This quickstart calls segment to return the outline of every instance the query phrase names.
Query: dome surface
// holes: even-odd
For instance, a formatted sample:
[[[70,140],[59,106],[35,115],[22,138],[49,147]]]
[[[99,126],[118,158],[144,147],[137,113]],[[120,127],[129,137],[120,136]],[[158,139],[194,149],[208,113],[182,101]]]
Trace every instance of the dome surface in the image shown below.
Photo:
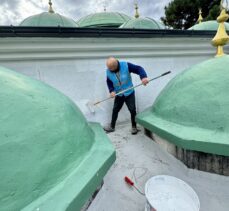
[[[130,17],[122,13],[114,12],[99,12],[101,13],[96,13],[83,17],[79,20],[78,19],[77,24],[81,27],[119,27],[124,23],[130,19],[131,19]]]
[[[137,120],[140,124],[164,138],[183,148],[193,150],[222,155],[229,155],[229,100],[228,96],[229,88],[229,76],[228,72],[229,60],[229,56],[224,56],[212,59],[211,59],[196,65],[188,69],[171,80],[158,97],[152,107],[143,112],[138,115]]]
[[[31,16],[27,18],[20,23],[20,26],[46,27],[58,27],[56,26],[65,27],[78,27],[77,23],[73,20],[57,13],[43,12],[43,13]]]
[[[219,26],[219,23],[216,21],[205,21],[207,22],[202,22],[193,26],[187,30],[204,30],[217,31]],[[229,23],[225,22],[224,25],[225,23],[225,27],[228,32],[229,30]]]
[[[122,28],[127,28],[144,29],[165,29],[165,26],[161,23],[157,21],[153,20],[155,19],[145,18],[134,18],[136,19],[131,19],[129,20],[121,26],[119,27]]]
[[[107,139],[102,133],[100,128],[88,123],[81,112],[70,99],[51,87],[38,81],[14,72],[0,66],[0,96],[1,100],[0,107],[0,169],[1,174],[0,187],[0,210],[21,210],[36,200],[37,205],[31,205],[27,210],[36,210],[36,207],[44,208],[40,210],[65,210],[76,200],[73,204],[79,209],[96,188],[92,185],[86,185],[91,182],[97,186],[107,170],[114,161],[114,150]],[[85,166],[81,162],[88,162],[92,164]],[[86,167],[88,173],[83,173]],[[98,172],[96,178],[94,172]],[[71,177],[75,178],[70,182]],[[38,200],[39,196],[43,199]]]

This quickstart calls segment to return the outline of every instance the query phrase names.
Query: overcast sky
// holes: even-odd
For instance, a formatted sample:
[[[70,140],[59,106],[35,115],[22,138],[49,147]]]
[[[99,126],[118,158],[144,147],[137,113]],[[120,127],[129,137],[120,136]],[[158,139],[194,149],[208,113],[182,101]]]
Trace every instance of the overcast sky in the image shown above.
[[[133,17],[134,13],[134,6],[135,0],[87,0],[52,0],[54,10],[58,13],[72,18],[76,20],[85,15],[96,12],[102,12],[104,8],[104,5],[106,5],[107,11],[115,11],[122,12]],[[29,16],[43,12],[48,10],[48,0],[0,0],[0,25],[16,25],[20,23],[23,19]],[[141,17],[150,17],[154,18],[158,20],[164,15],[164,7],[172,0],[138,0],[139,12]]]

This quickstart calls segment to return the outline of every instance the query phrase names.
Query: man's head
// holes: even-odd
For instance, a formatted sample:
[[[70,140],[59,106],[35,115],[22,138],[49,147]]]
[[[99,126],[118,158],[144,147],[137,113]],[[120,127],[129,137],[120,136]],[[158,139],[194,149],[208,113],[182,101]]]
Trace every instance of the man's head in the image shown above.
[[[115,72],[119,71],[119,64],[118,60],[113,57],[111,57],[107,59],[106,63],[107,67],[110,71]]]

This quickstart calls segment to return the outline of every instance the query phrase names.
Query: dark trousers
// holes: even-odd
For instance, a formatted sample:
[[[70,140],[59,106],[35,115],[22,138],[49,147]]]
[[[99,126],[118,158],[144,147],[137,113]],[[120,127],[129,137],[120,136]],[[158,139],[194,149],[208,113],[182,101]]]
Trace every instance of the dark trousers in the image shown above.
[[[116,121],[118,117],[118,114],[122,107],[124,103],[124,101],[127,106],[129,111],[130,111],[131,117],[132,127],[136,127],[136,123],[135,119],[136,115],[135,95],[134,91],[133,93],[126,97],[124,95],[122,96],[116,96],[114,102],[113,110],[112,114],[111,127],[114,128],[115,128]]]

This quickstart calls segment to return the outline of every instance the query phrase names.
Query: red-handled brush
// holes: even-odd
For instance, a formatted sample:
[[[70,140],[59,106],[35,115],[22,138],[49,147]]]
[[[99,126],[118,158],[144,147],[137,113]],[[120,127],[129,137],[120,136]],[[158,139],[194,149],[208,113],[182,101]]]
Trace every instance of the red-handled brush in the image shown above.
[[[140,191],[134,184],[134,183],[129,177],[125,176],[124,179],[127,184],[135,188],[140,194],[145,196],[145,194]],[[157,211],[155,208],[151,207],[151,211]]]
[[[146,195],[140,191],[134,184],[134,182],[128,177],[126,175],[124,179],[127,184],[135,188],[141,195]]]
[[[127,184],[131,185],[129,186],[134,186],[134,182],[129,178],[126,176],[124,177],[126,178],[124,178]]]

